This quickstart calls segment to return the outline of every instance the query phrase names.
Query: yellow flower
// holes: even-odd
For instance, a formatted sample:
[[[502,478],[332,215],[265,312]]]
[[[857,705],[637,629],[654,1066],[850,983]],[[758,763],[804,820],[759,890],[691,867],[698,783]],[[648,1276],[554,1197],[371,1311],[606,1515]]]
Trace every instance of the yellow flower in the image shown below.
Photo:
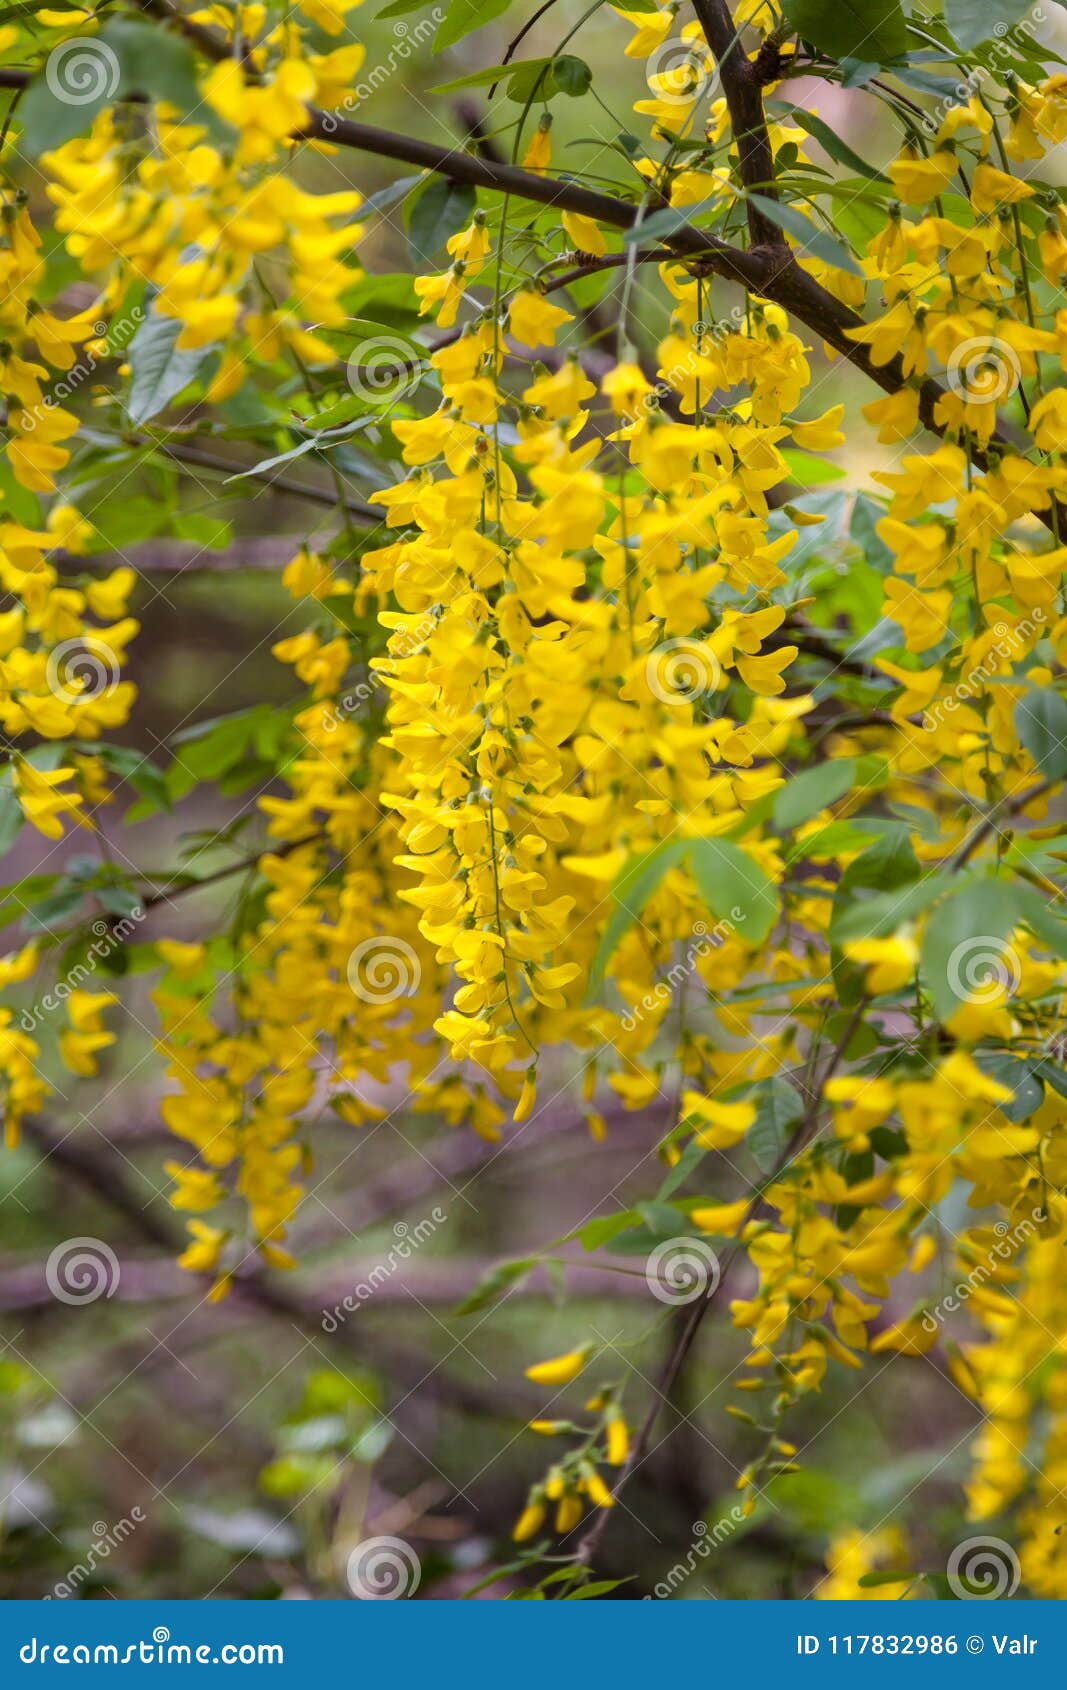
[[[564,1385],[574,1379],[584,1369],[592,1349],[588,1345],[532,1365],[525,1370],[526,1377],[538,1384],[549,1385]]]
[[[509,325],[512,336],[521,343],[533,348],[545,345],[554,345],[556,329],[563,323],[571,320],[569,313],[534,290],[524,289],[512,298],[509,307]]]

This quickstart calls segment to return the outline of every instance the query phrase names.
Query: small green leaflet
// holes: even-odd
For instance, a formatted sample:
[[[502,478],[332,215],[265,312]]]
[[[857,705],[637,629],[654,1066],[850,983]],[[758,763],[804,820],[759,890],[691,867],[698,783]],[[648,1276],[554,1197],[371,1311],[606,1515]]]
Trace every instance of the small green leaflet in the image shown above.
[[[814,137],[834,161],[850,168],[869,180],[888,185],[890,180],[881,172],[870,165],[838,136],[836,132],[817,115],[801,107],[793,107],[789,109],[790,119]]]
[[[779,912],[779,896],[776,887],[756,861],[732,841],[717,837],[697,840],[684,839],[665,841],[627,863],[610,891],[615,906],[606,923],[591,974],[591,987],[602,983],[608,961],[626,932],[634,925],[668,872],[686,860],[699,893],[709,911],[749,944],[760,944],[773,927]]]
[[[901,0],[781,0],[787,22],[802,38],[811,42],[837,60],[845,57],[882,63],[904,56],[908,47],[908,31]]]
[[[434,38],[433,53],[439,53],[505,12],[511,0],[452,0],[445,15],[438,27]]]
[[[1067,773],[1067,702],[1051,687],[1035,689],[1020,699],[1015,708],[1014,721],[1021,740],[1042,774],[1048,779],[1058,779]]]
[[[998,1105],[1002,1112],[1013,1122],[1023,1122],[1040,1107],[1044,1099],[1044,1086],[1039,1076],[1040,1068],[1020,1060],[1009,1053],[981,1049],[975,1052],[975,1062],[983,1072],[1013,1092],[1012,1101]]]
[[[716,837],[694,841],[689,848],[689,864],[698,890],[709,911],[723,922],[728,922],[745,942],[754,945],[761,943],[773,928],[779,912],[779,895],[773,883],[755,860],[737,845],[725,839]]]
[[[491,1268],[454,1311],[457,1316],[468,1316],[494,1304],[510,1290],[522,1282],[537,1264],[536,1256],[498,1264]]]
[[[453,182],[444,177],[433,177],[412,204],[408,219],[408,239],[417,263],[428,261],[443,247],[448,239],[470,223],[477,205],[476,190],[468,184]]]
[[[816,486],[844,479],[847,472],[839,465],[825,458],[796,447],[781,448],[781,454],[789,470],[791,480],[805,487]]]
[[[693,224],[701,216],[714,214],[721,217],[727,203],[721,195],[695,204],[665,208],[655,212],[645,219],[627,229],[622,236],[625,244],[645,243],[665,239],[682,228]]]
[[[195,378],[212,348],[202,347],[191,350],[178,350],[176,344],[183,327],[180,319],[161,316],[150,310],[130,342],[127,355],[131,370],[130,388],[126,408],[131,421],[136,425],[146,422],[164,410]]]
[[[214,116],[204,103],[196,79],[196,60],[192,47],[177,34],[136,18],[113,16],[97,34],[69,38],[49,55],[47,74],[34,80],[20,105],[21,146],[31,157],[85,132],[99,112],[117,100],[135,96],[171,103],[184,113],[197,112],[200,123],[211,122]]]
[[[795,828],[815,816],[845,795],[857,780],[857,761],[853,757],[820,764],[793,777],[774,795],[773,818],[775,827],[782,831]]]
[[[944,9],[945,22],[956,44],[963,50],[968,50],[991,38],[995,34],[1000,35],[1025,16],[1030,9],[1031,0],[945,0]]]
[[[592,971],[591,984],[595,987],[602,982],[606,965],[626,931],[632,926],[671,868],[677,865],[684,854],[687,841],[675,840],[661,843],[645,854],[633,858],[626,864],[610,891],[615,907],[607,919]]]
[[[896,889],[845,905],[834,917],[832,924],[832,938],[835,945],[869,937],[880,937],[893,932],[913,920],[947,891],[952,883],[951,876],[932,873],[925,878],[903,889]]]
[[[803,1116],[803,1101],[794,1087],[781,1078],[773,1077],[753,1091],[752,1099],[757,1105],[757,1115],[745,1138],[745,1142],[761,1172],[768,1176],[778,1168],[791,1135]]]
[[[1014,886],[1005,881],[982,878],[949,895],[936,906],[926,923],[921,954],[923,980],[931,993],[938,1018],[945,1022],[963,1002],[985,1002],[1000,978],[1010,987],[1011,960],[1004,957],[1004,946],[1020,916],[1020,904]]]
[[[796,242],[800,251],[809,254],[821,262],[863,278],[863,273],[850,253],[829,235],[812,224],[798,210],[758,193],[750,192],[746,197]]]

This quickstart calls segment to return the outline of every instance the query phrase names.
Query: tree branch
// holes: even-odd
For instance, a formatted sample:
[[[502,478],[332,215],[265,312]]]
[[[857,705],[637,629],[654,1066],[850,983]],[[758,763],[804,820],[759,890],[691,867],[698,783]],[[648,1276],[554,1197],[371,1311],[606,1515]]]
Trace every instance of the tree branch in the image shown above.
[[[761,76],[748,57],[725,0],[693,0],[694,10],[709,46],[717,62],[723,91],[729,110],[733,135],[738,152],[741,179],[746,189],[755,190],[770,199],[777,199],[773,154],[764,114]],[[751,199],[747,205],[749,233],[753,245],[785,246],[784,235]]]

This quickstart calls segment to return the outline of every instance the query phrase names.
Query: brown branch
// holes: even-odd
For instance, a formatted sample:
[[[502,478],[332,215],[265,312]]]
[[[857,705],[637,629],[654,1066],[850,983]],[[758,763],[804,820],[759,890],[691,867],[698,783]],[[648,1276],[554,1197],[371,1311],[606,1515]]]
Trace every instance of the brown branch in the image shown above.
[[[178,462],[215,471],[231,477],[257,477],[279,491],[333,508],[343,507],[347,513],[374,524],[381,525],[385,520],[382,513],[360,500],[340,499],[335,491],[325,488],[316,488],[282,474],[245,467],[218,454],[192,444],[157,441],[139,438],[133,443],[139,446],[156,446],[164,455]]]
[[[1025,792],[1003,799],[995,805],[974,830],[946,865],[947,869],[955,871],[963,867],[989,834],[996,830],[1001,819],[1015,817],[1059,783],[1057,779],[1045,779]]]
[[[397,1270],[384,1272],[381,1255],[347,1257],[343,1271],[335,1268],[331,1278],[315,1285],[313,1296],[319,1325],[326,1336],[332,1335],[321,1325],[324,1313],[341,1322],[373,1306],[410,1307],[413,1298],[421,1305],[455,1307],[477,1288],[497,1263],[496,1258],[458,1257],[421,1262],[410,1260]],[[177,1264],[176,1256],[118,1256],[113,1300],[135,1304],[182,1301],[200,1293],[199,1283]],[[648,1287],[644,1274],[634,1269],[632,1259],[605,1259],[597,1261],[567,1261],[565,1268],[567,1291],[575,1297],[648,1301]],[[0,1266],[0,1313],[64,1310],[49,1284],[44,1264],[39,1261]],[[546,1268],[537,1267],[510,1291],[510,1297],[549,1299],[557,1289]],[[373,1295],[360,1298],[357,1289],[368,1286]]]
[[[773,154],[764,113],[761,74],[749,59],[725,0],[693,0],[694,10],[709,46],[717,62],[723,91],[729,111],[734,141],[737,146],[741,179],[746,189],[757,191],[769,199],[778,199]],[[778,226],[750,199],[746,207],[751,244],[785,246],[784,237]]]
[[[776,227],[761,225],[765,239],[745,251],[688,223],[664,238],[662,244],[681,260],[698,261],[705,272],[722,277],[778,304],[861,370],[888,395],[907,385],[899,355],[884,365],[874,365],[867,347],[849,339],[849,331],[864,326],[864,320],[803,270]],[[618,230],[630,230],[639,218],[638,206],[568,180],[558,180],[348,119],[309,106],[307,122],[291,138],[345,147],[432,170],[451,180],[515,196],[553,208],[574,210]],[[172,20],[214,60],[228,57],[227,46],[177,15],[161,0],[143,0],[146,9]],[[947,431],[934,421],[934,410],[945,391],[937,381],[927,380],[919,388],[919,416],[924,426],[941,437]],[[1017,450],[1020,445],[1000,428],[988,443],[994,451]],[[1055,533],[1061,516],[1067,525],[1067,514],[1057,509],[1035,513]],[[750,129],[746,146],[747,167],[755,173],[760,154]],[[31,80],[29,72],[12,72],[6,86],[21,87]],[[970,457],[979,468],[987,468],[988,454],[971,448]]]
[[[745,1228],[759,1211],[765,1191],[790,1165],[817,1130],[825,1086],[841,1063],[866,1005],[862,998],[850,1017],[831,1054],[818,1085],[813,1089],[804,1116],[767,1177],[753,1195],[738,1230],[737,1241],[727,1255],[707,1293],[693,1304],[665,1366],[653,1387],[654,1396],[636,1437],[612,1487],[612,1497],[617,1497],[638,1465],[643,1461],[657,1420],[664,1405],[668,1404],[681,1371],[714,1299],[743,1250],[742,1238]],[[610,1510],[601,1509],[579,1543],[576,1559],[585,1566],[591,1562],[609,1521]]]
[[[339,1325],[333,1333],[322,1327],[324,1305],[284,1288],[257,1268],[240,1272],[231,1283],[234,1300],[282,1320],[320,1343],[346,1349],[362,1361],[381,1368],[407,1392],[419,1389],[457,1411],[489,1416],[529,1418],[539,1407],[540,1396],[521,1387],[481,1386],[444,1372],[422,1353],[381,1339],[355,1320]],[[55,1135],[37,1119],[23,1123],[23,1136],[39,1150],[43,1161],[53,1163],[76,1179],[119,1214],[144,1239],[172,1255],[183,1249],[184,1241],[147,1195],[137,1191],[128,1179],[122,1158],[108,1148],[89,1147],[82,1134]],[[211,1276],[189,1275],[190,1285],[206,1291]]]

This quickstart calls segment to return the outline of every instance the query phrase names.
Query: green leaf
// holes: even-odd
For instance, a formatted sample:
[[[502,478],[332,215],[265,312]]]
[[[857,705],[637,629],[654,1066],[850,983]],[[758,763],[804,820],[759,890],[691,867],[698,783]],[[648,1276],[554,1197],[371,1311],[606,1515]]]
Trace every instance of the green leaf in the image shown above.
[[[774,1077],[760,1084],[753,1096],[757,1104],[757,1115],[745,1138],[745,1143],[762,1173],[770,1175],[779,1165],[784,1151],[804,1112],[802,1099],[795,1088],[781,1078]]]
[[[853,757],[820,764],[793,777],[774,794],[773,817],[774,825],[780,832],[793,829],[815,816],[845,795],[857,780],[857,763]]]
[[[862,1575],[857,1582],[859,1587],[864,1589],[881,1587],[912,1582],[922,1575],[912,1571],[904,1570],[900,1571],[886,1570],[880,1570]]]
[[[626,1230],[636,1225],[638,1217],[634,1210],[624,1209],[612,1214],[595,1217],[582,1226],[577,1235],[585,1251],[592,1252],[613,1240]]]
[[[782,456],[788,467],[791,479],[802,486],[816,486],[844,479],[847,473],[840,465],[798,447],[782,448]]]
[[[566,54],[558,56],[553,62],[552,79],[557,89],[569,97],[579,97],[587,92],[592,82],[592,71],[586,62],[575,55]],[[509,94],[514,98],[510,87]]]
[[[1067,702],[1052,687],[1035,689],[1019,700],[1014,711],[1015,726],[1022,742],[1042,774],[1051,779],[1058,779],[1067,773]]]
[[[791,120],[811,134],[822,146],[828,155],[836,162],[844,165],[870,180],[889,185],[889,179],[852,150],[831,127],[815,114],[802,107],[791,107],[789,113]]]
[[[981,1049],[974,1053],[974,1060],[981,1071],[1013,1092],[1012,1102],[998,1105],[1010,1121],[1019,1122],[1026,1120],[1040,1107],[1044,1099],[1044,1086],[1040,1077],[1040,1064],[1032,1065],[1007,1053]]]
[[[825,51],[835,60],[847,57],[881,64],[904,55],[908,47],[908,32],[901,0],[781,0],[787,23],[804,39]]]
[[[594,987],[602,982],[607,964],[624,935],[637,920],[669,870],[679,862],[687,849],[687,842],[683,840],[664,841],[648,852],[631,859],[624,867],[612,888],[610,895],[615,905],[607,919],[591,973],[591,983]]]
[[[439,53],[508,10],[510,0],[451,0],[447,13],[437,29],[434,40],[433,53]]]
[[[162,412],[196,377],[211,349],[207,347],[179,351],[175,345],[183,327],[180,320],[162,316],[150,311],[130,342],[127,355],[132,372],[126,409],[132,423],[140,425]]]
[[[794,239],[801,254],[809,254],[821,262],[863,278],[863,272],[851,254],[832,237],[814,225],[797,210],[759,193],[750,192],[747,196],[768,218]]]
[[[832,937],[835,945],[868,937],[882,937],[896,930],[912,920],[947,891],[952,883],[949,875],[932,873],[922,880],[907,886],[843,905],[832,921]]]
[[[600,1597],[620,1587],[627,1580],[617,1579],[602,1579],[585,1584],[564,1596],[563,1600],[578,1601]]]
[[[536,1258],[531,1257],[498,1264],[488,1272],[455,1310],[457,1316],[469,1315],[494,1304],[509,1290],[525,1279],[536,1263]]]
[[[699,217],[705,214],[723,215],[724,200],[719,196],[694,204],[662,209],[653,213],[638,224],[625,230],[622,237],[625,244],[634,244],[666,239],[683,227],[694,224]]]
[[[1057,957],[1067,961],[1067,923],[1054,913],[1054,908],[1034,886],[1019,883],[1015,886],[1022,918],[1046,947]]]
[[[510,63],[493,65],[435,86],[429,92],[436,95],[482,86],[490,86],[495,82],[507,79],[519,73],[535,73],[545,69],[552,62],[551,58],[543,57],[526,60],[515,60]]]
[[[964,1001],[981,1001],[997,975],[1004,944],[1020,917],[1020,906],[1015,887],[1008,882],[983,878],[946,897],[933,911],[926,924],[921,955],[923,978],[931,994],[939,1020],[946,1021]]]
[[[945,22],[955,42],[961,49],[968,50],[987,40],[995,34],[1003,35],[1009,27],[1023,18],[1030,8],[1031,0],[945,0],[944,10]]]
[[[746,943],[757,945],[765,939],[775,924],[779,911],[779,893],[760,865],[739,846],[724,838],[709,838],[688,843],[689,864],[698,890],[709,911],[722,921],[728,922]]]
[[[686,1181],[709,1152],[694,1138],[685,1147],[673,1167],[669,1169],[657,1193],[657,1201],[664,1201],[673,1195]]]
[[[679,1210],[668,1203],[657,1201],[649,1201],[636,1204],[636,1214],[650,1233],[659,1239],[669,1239],[677,1236],[683,1220]]]
[[[408,221],[408,239],[417,263],[429,260],[444,247],[447,240],[470,223],[477,205],[476,190],[470,185],[453,182],[443,177],[434,177],[412,203]]]
[[[120,100],[135,95],[172,104],[185,114],[196,111],[201,124],[212,118],[197,86],[195,55],[190,45],[177,34],[140,19],[113,16],[99,32],[65,41],[49,55],[46,71],[31,84],[18,110],[22,149],[32,156],[57,146],[86,131],[100,111]]]
[[[318,435],[312,435],[291,448],[281,453],[260,461],[245,471],[237,472],[226,478],[227,482],[261,476],[270,470],[294,460],[322,446],[323,442]]]
[[[12,784],[11,765],[0,770],[0,856],[6,855],[15,843],[22,828],[24,817]],[[12,920],[22,912],[13,908]]]

